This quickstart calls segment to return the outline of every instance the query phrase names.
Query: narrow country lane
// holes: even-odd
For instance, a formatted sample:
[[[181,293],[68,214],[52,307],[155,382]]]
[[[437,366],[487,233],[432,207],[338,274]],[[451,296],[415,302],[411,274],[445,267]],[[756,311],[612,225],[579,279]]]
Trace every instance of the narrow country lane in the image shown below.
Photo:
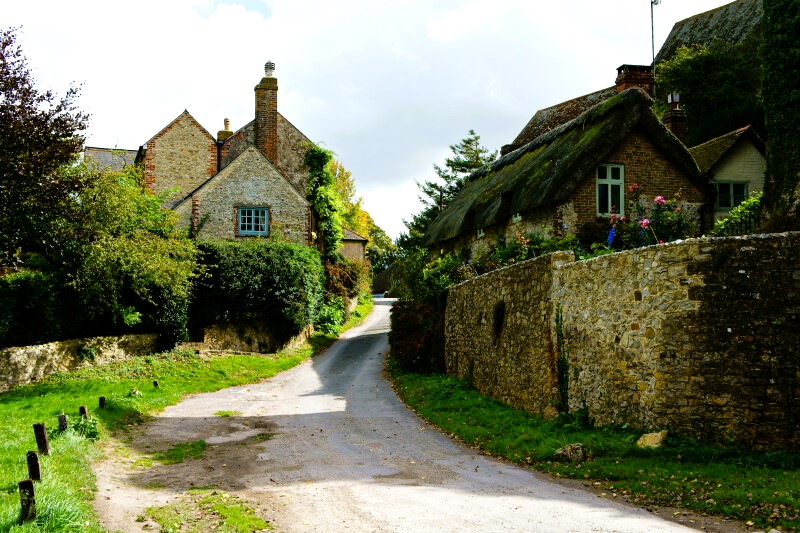
[[[349,331],[323,355],[260,384],[236,387],[209,394],[195,395],[165,411],[152,422],[132,432],[130,445],[143,452],[181,442],[203,439],[212,446],[204,458],[175,465],[157,465],[147,468],[136,467],[133,458],[109,460],[98,466],[98,509],[108,528],[124,531],[142,531],[143,525],[135,520],[145,507],[162,504],[189,487],[213,486],[251,501],[279,532],[467,532],[675,532],[692,530],[649,513],[549,480],[533,471],[485,457],[443,436],[408,410],[398,399],[381,374],[389,324],[390,300],[377,299],[374,311],[363,326]],[[238,413],[229,419],[213,416],[221,409]]]

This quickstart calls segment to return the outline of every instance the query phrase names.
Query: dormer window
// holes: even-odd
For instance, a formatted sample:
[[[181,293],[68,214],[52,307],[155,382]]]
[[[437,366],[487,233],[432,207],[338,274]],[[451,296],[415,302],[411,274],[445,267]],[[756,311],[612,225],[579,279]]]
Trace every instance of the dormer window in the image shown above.
[[[624,165],[604,164],[597,167],[596,176],[596,206],[597,216],[602,217],[607,217],[614,213],[620,215],[624,215]]]

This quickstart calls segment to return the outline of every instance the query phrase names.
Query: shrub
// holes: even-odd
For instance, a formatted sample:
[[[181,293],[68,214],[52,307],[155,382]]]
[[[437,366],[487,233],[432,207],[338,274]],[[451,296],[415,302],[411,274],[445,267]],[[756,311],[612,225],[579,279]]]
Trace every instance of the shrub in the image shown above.
[[[20,271],[0,278],[0,346],[16,346],[42,343],[58,338],[62,331],[62,325],[60,319],[65,313],[59,302],[60,285],[53,275],[47,273],[31,271]]]
[[[217,322],[248,321],[256,320],[270,323],[278,334],[293,335],[314,322],[323,300],[323,269],[319,253],[312,248],[298,244],[265,240],[219,242],[201,241],[199,245],[205,273],[197,283],[190,314],[195,325],[205,325]]]
[[[612,214],[610,219],[611,227],[608,238],[609,245],[619,249],[629,249],[656,244],[661,244],[691,236],[695,229],[694,216],[688,209],[680,195],[668,200],[661,196],[655,196],[651,203],[643,199],[639,185],[635,183],[628,188],[630,200],[627,216],[621,217]]]
[[[726,217],[717,221],[714,226],[713,233],[719,236],[724,236],[739,235],[752,232],[757,224],[761,214],[761,205],[762,193],[758,192],[753,194],[737,206],[731,209]]]
[[[338,296],[334,296],[328,301],[322,304],[318,314],[314,325],[320,331],[329,335],[334,335],[338,334],[345,319],[345,304],[343,299]]]
[[[399,300],[393,305],[391,313],[391,329],[389,333],[389,339],[392,357],[405,371],[422,373],[441,372],[445,371],[444,356],[444,305],[433,305],[426,303],[408,300]]]
[[[366,261],[358,260],[353,260],[342,257],[334,262],[330,262],[325,265],[326,282],[325,289],[327,294],[341,297],[345,299],[351,299],[363,294],[369,293],[371,285],[371,274],[369,265]]]

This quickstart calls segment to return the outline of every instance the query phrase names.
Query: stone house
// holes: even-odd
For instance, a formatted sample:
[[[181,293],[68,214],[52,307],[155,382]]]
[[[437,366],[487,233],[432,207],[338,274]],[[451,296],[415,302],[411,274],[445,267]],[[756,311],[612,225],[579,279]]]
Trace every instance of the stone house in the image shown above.
[[[305,197],[308,172],[302,161],[310,140],[277,111],[278,84],[274,74],[275,63],[268,62],[265,67],[265,75],[255,88],[254,120],[235,132],[230,130],[228,118],[215,138],[186,110],[163,128],[138,150],[137,161],[143,164],[145,184],[155,193],[166,195],[166,205],[177,212],[182,223],[204,238],[221,239],[266,237],[278,234],[289,241],[312,244],[313,213]]]
[[[713,215],[715,221],[725,217],[731,209],[746,199],[750,194],[763,191],[765,172],[766,174],[765,144],[756,133],[751,126],[746,126],[689,149],[700,170],[708,179],[715,195]]]
[[[357,260],[364,261],[366,258],[366,248],[368,241],[368,239],[347,228],[343,228],[343,236],[341,245],[339,252],[345,257],[351,260]]]
[[[613,88],[562,105],[561,119],[576,115],[563,124],[552,127],[535,116],[513,143],[497,161],[474,172],[465,187],[436,218],[425,234],[425,244],[435,252],[469,248],[474,255],[483,255],[500,237],[511,241],[516,235],[536,232],[557,236],[576,232],[585,224],[606,221],[612,213],[625,214],[627,188],[637,183],[644,197],[683,195],[687,208],[694,209],[701,227],[708,215],[707,187],[693,158],[686,148],[652,112],[652,99],[640,88],[635,86],[619,92]],[[644,73],[650,67],[636,67],[627,69],[638,75]],[[540,117],[552,114],[539,111]],[[622,75],[627,66],[618,69]]]

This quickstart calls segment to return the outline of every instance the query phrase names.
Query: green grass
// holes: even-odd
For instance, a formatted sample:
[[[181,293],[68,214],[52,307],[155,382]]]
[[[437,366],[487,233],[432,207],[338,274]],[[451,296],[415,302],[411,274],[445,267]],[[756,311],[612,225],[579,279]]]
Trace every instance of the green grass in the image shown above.
[[[124,431],[130,426],[147,420],[151,414],[178,402],[187,394],[209,392],[236,385],[257,382],[294,366],[329,346],[337,337],[315,334],[306,344],[273,356],[239,355],[221,355],[202,357],[189,350],[179,350],[100,367],[88,367],[76,371],[55,374],[38,383],[19,387],[0,395],[0,431],[0,531],[27,532],[102,531],[91,507],[96,483],[90,465],[99,455],[96,443],[87,437],[86,429],[92,422],[79,422],[78,410],[81,405],[87,406],[102,439],[111,432]],[[40,457],[43,479],[35,485],[38,517],[34,522],[18,525],[20,509],[18,482],[27,478],[26,453],[36,448],[32,424],[45,422],[50,437],[51,455]],[[61,412],[67,414],[73,427],[63,434],[58,433],[58,416]],[[194,448],[165,452],[164,458],[193,456],[198,451]],[[371,300],[359,306],[362,320],[371,306]],[[98,409],[99,396],[106,397],[106,409]],[[145,467],[153,464],[149,457],[137,465]],[[153,387],[153,380],[159,380],[159,387]],[[84,435],[79,434],[83,425]]]
[[[236,497],[220,491],[209,489],[189,490],[168,506],[147,508],[146,514],[159,524],[162,532],[203,533],[211,531],[219,532],[242,533],[271,529],[269,523],[256,515],[254,510],[244,501]]]
[[[202,440],[176,444],[167,450],[162,452],[156,452],[153,457],[163,464],[167,465],[180,463],[189,458],[201,458],[208,444]]]
[[[641,506],[656,505],[673,506],[754,523],[761,528],[779,528],[784,531],[800,531],[800,454],[785,452],[754,452],[738,448],[713,446],[671,434],[661,449],[639,449],[635,442],[643,432],[624,427],[593,427],[590,420],[580,413],[550,421],[509,407],[479,393],[463,382],[449,376],[406,374],[390,361],[389,369],[399,394],[412,409],[447,433],[490,454],[561,477],[589,480],[596,488]],[[558,463],[552,460],[556,448],[575,442],[583,443],[589,450],[590,460],[581,464]]]
[[[240,411],[230,410],[222,410],[214,413],[215,416],[220,417],[232,417],[240,415]]]

